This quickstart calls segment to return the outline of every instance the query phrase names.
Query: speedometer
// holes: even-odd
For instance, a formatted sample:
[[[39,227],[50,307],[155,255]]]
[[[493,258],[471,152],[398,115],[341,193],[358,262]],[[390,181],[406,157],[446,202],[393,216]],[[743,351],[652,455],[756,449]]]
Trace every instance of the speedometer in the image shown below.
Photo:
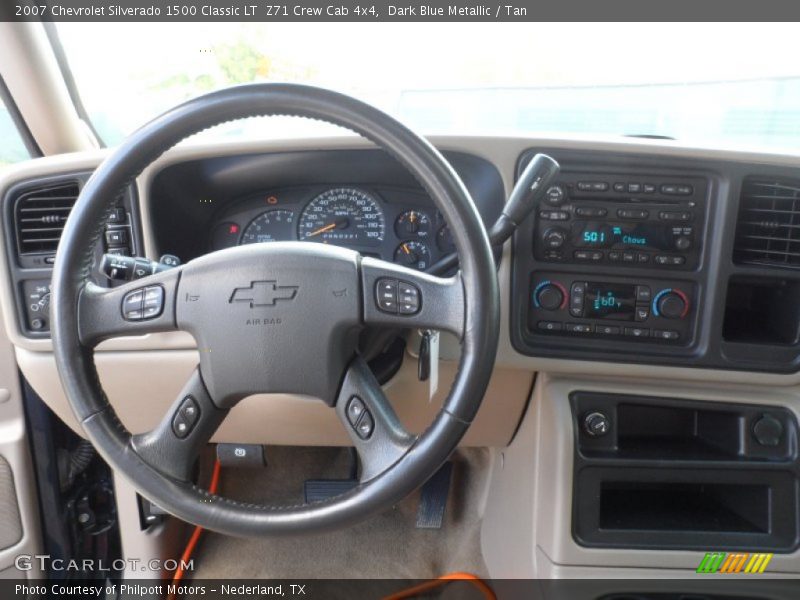
[[[385,236],[385,220],[383,211],[375,198],[366,192],[353,188],[334,188],[326,191],[314,198],[306,207],[300,217],[298,228],[298,238],[302,240],[345,245],[374,246],[383,241]]]

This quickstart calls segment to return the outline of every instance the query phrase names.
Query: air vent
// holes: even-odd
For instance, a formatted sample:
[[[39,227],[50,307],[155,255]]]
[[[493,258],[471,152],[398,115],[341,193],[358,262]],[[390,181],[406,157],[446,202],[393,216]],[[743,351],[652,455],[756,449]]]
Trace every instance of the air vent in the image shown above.
[[[747,178],[744,183],[741,196],[734,252],[734,261],[739,263],[758,264],[777,266],[800,267],[800,181]]]
[[[15,206],[15,224],[18,247],[20,255],[50,253],[55,253],[66,221],[79,193],[78,183],[73,181],[32,188],[18,195]]]

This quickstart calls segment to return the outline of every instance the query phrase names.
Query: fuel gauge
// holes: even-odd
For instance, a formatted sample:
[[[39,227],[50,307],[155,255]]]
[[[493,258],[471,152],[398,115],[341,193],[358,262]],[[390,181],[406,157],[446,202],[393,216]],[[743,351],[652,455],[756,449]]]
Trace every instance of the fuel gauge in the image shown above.
[[[402,243],[398,246],[394,254],[394,262],[402,265],[422,271],[426,270],[431,265],[431,255],[428,247],[425,243],[418,241],[410,240]]]

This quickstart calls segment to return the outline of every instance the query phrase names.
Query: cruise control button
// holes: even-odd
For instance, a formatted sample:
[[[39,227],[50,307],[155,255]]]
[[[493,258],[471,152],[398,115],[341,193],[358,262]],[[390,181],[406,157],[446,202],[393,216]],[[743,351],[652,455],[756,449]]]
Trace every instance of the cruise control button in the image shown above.
[[[348,404],[346,411],[347,419],[354,428],[365,410],[365,407],[361,399],[356,396],[352,396]]]
[[[398,290],[398,283],[396,279],[382,278],[377,281],[376,286],[376,303],[379,310],[388,313],[397,314],[398,310],[397,294]]]
[[[358,422],[355,428],[357,435],[362,439],[368,439],[374,431],[374,421],[370,413],[365,408],[365,410],[361,418]]]

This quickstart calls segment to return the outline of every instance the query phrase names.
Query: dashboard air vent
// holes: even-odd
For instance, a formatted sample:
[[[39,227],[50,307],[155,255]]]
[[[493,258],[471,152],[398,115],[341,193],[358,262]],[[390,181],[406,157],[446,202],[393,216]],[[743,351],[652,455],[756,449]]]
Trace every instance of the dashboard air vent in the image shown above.
[[[17,197],[15,205],[15,226],[19,252],[21,255],[41,253],[55,253],[66,221],[79,193],[77,180],[38,187],[24,191]]]
[[[734,251],[734,261],[739,263],[758,264],[777,266],[800,267],[800,181],[749,178],[744,181],[741,195]]]

